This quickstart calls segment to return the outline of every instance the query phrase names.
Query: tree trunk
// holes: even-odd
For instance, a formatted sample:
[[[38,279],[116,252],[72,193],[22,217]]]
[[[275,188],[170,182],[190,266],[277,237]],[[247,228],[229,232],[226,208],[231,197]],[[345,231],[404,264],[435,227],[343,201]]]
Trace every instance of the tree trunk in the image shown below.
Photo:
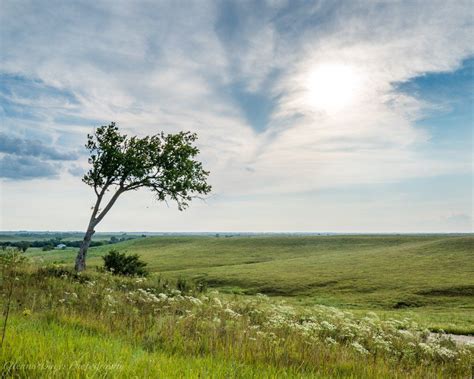
[[[108,186],[107,184],[98,195],[97,193],[97,200],[92,213],[88,227],[76,258],[75,266],[75,270],[78,272],[85,270],[86,266],[86,257],[87,251],[90,245],[92,237],[95,232],[94,228],[103,218],[108,212],[114,204],[121,193],[125,192],[125,188],[121,187],[117,190],[103,210],[99,212],[99,207],[101,203],[104,194]]]
[[[95,226],[90,224],[86,232],[83,240],[81,244],[80,249],[77,255],[75,265],[75,270],[78,272],[85,270],[86,266],[86,257],[87,251],[90,245],[93,234],[95,233],[94,227]]]

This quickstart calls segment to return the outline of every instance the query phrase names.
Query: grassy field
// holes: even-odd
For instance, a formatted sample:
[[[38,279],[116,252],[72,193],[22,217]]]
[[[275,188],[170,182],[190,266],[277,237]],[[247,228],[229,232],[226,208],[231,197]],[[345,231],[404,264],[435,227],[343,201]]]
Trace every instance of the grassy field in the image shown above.
[[[71,270],[77,249],[43,251],[39,248],[30,248],[22,256],[28,259],[16,268],[11,264],[2,265],[1,274],[1,305],[5,313],[9,303],[10,309],[5,341],[0,350],[0,366],[4,377],[41,378],[89,377],[96,378],[182,378],[449,378],[469,378],[474,360],[474,348],[459,346],[444,337],[432,339],[429,332],[442,330],[459,334],[474,334],[474,235],[421,235],[417,236],[303,236],[187,237],[169,236],[140,238],[89,249],[88,271],[78,276]],[[151,274],[147,279],[118,277],[96,270],[102,263],[101,256],[112,249],[139,254],[148,264]]]
[[[429,235],[425,236],[329,236],[291,237],[287,236],[218,238],[214,237],[154,237],[142,238],[113,245],[118,250],[139,254],[148,264],[153,273],[167,279],[175,280],[180,277],[193,281],[203,281],[225,293],[248,295],[262,293],[285,300],[292,304],[304,306],[320,304],[349,309],[361,314],[367,311],[374,311],[383,317],[409,317],[434,331],[442,329],[449,332],[463,334],[474,334],[474,236]],[[54,262],[72,265],[76,250],[44,252],[31,248],[26,254],[37,262]],[[89,267],[103,264],[100,256],[111,250],[111,245],[91,249],[89,255]]]
[[[434,339],[426,329],[410,320],[382,319],[372,312],[362,315],[326,306],[293,306],[263,295],[223,295],[214,290],[207,290],[189,285],[184,288],[157,276],[146,278],[126,278],[92,270],[79,275],[58,265],[41,266],[26,262],[13,264],[2,256],[1,298],[3,309],[9,309],[9,319],[0,351],[0,365],[3,377],[30,378],[285,378],[463,378],[469,377],[474,359],[474,347],[458,346],[451,339],[440,336]]]
[[[121,338],[110,332],[94,332],[94,325],[89,329],[85,326],[91,321],[84,317],[81,322],[63,317],[54,320],[37,317],[29,318],[17,317],[12,318],[6,348],[0,351],[0,362],[3,363],[2,377],[39,378],[58,378],[62,379],[70,377],[109,378],[223,378],[246,377],[250,378],[305,377],[314,377],[292,368],[276,368],[268,364],[251,364],[232,361],[222,356],[192,356],[162,351],[149,351],[132,339]]]

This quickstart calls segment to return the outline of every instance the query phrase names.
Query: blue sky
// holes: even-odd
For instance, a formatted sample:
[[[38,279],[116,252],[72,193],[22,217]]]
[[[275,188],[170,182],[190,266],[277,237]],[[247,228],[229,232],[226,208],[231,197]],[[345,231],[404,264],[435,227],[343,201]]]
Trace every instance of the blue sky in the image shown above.
[[[123,196],[98,230],[177,231],[471,232],[473,228],[472,138],[474,69],[473,8],[469,1],[444,2],[300,1],[196,1],[174,2],[118,1],[6,1],[0,7],[0,180],[1,230],[83,230],[88,219],[94,192],[80,181],[88,163],[84,147],[85,137],[94,127],[114,121],[127,133],[140,135],[187,130],[198,132],[202,160],[211,173],[212,194],[204,202],[196,201],[186,213],[154,201],[151,193],[143,191]]]

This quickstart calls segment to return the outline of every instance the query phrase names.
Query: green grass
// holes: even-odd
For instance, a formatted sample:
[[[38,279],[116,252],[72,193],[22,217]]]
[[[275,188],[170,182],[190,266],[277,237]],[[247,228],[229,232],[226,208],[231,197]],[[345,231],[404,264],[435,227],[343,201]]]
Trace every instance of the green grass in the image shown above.
[[[68,377],[127,378],[139,377],[290,378],[420,378],[468,377],[473,361],[473,350],[456,353],[460,358],[446,358],[455,348],[450,340],[432,346],[434,353],[427,353],[422,345],[427,342],[425,328],[463,334],[474,334],[474,236],[420,235],[414,236],[236,237],[228,238],[204,237],[148,237],[90,249],[87,272],[77,278],[59,268],[38,269],[54,262],[66,267],[73,267],[76,249],[45,251],[38,249],[27,249],[31,264],[16,275],[11,316],[4,347],[0,351],[0,365],[4,377],[64,378]],[[94,267],[102,265],[101,256],[112,248],[138,254],[147,262],[153,274],[144,282],[98,273]],[[170,293],[178,278],[184,278],[190,286],[192,296],[202,296],[203,306],[195,306],[184,297],[178,302],[146,300],[149,294]],[[219,289],[223,308],[215,307],[209,299],[191,286],[195,282],[202,282]],[[1,306],[5,309],[9,282],[1,279]],[[361,355],[352,345],[357,340],[371,353]],[[378,345],[377,334],[392,346],[388,351]],[[315,320],[316,329],[306,329],[306,320]],[[265,293],[271,298],[263,302],[257,293]],[[413,334],[399,334],[397,328],[405,329]],[[331,325],[330,329],[320,329],[326,320]],[[338,342],[328,346],[327,337]],[[351,311],[341,312],[323,305]],[[237,318],[231,315],[234,311],[241,315]],[[276,305],[281,301],[290,306]]]
[[[5,348],[0,351],[0,361],[3,365],[2,370],[4,377],[43,378],[59,378],[76,377],[99,378],[109,377],[114,378],[190,378],[257,377],[262,378],[305,377],[305,374],[291,368],[279,369],[269,365],[247,364],[212,356],[198,357],[147,351],[141,346],[108,334],[95,333],[80,327],[76,324],[38,318],[29,319],[17,316],[11,322]]]
[[[5,342],[0,351],[0,365],[3,377],[28,378],[32,377],[49,378],[160,378],[306,378],[463,378],[469,373],[474,360],[474,349],[458,347],[448,339],[430,340],[428,332],[409,321],[381,320],[375,315],[360,316],[323,306],[306,307],[285,305],[263,296],[221,296],[213,291],[201,293],[196,287],[181,293],[173,289],[173,285],[156,278],[142,279],[115,277],[110,274],[92,272],[76,275],[57,266],[41,268],[27,264],[21,270],[3,271],[0,289],[1,301],[4,310],[9,296],[10,283],[13,283],[12,304]]]
[[[252,295],[256,293],[262,293],[286,299],[291,303],[303,305],[324,304],[363,312],[369,310],[397,317],[411,316],[434,331],[441,329],[455,333],[474,333],[474,236],[422,235],[418,236],[335,236],[313,237],[240,237],[226,238],[204,237],[151,237],[115,244],[113,248],[138,254],[146,261],[153,272],[165,278],[175,279],[179,277],[207,282],[211,286],[226,292]],[[27,254],[37,260],[62,262],[72,265],[75,250],[45,252],[30,250]],[[88,263],[90,267],[103,264],[100,256],[109,250],[109,245],[90,250]]]

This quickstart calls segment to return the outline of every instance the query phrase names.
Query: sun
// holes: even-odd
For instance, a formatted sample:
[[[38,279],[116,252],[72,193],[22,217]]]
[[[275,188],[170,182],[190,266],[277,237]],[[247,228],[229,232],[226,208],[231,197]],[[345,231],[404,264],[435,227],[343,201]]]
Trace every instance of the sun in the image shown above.
[[[335,63],[329,64],[322,64],[315,67],[311,70],[305,80],[306,94],[305,92],[306,101],[312,109],[328,113],[333,113],[344,109],[354,104],[361,92],[363,82],[362,77],[354,67],[350,65]]]

